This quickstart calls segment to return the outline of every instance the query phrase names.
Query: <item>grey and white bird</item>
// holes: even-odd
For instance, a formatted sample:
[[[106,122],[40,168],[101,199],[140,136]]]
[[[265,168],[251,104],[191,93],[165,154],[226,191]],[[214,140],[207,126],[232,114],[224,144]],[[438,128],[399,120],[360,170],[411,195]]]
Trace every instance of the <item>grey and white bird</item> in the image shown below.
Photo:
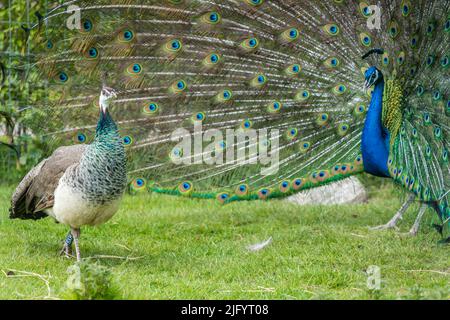
[[[19,184],[12,196],[10,212],[10,218],[29,219],[35,220],[49,216],[53,217],[57,221],[70,227],[62,252],[68,257],[71,253],[72,242],[75,243],[77,261],[81,260],[78,240],[80,235],[80,227],[87,225],[98,225],[106,222],[117,212],[121,198],[126,187],[126,156],[122,140],[117,127],[108,111],[110,101],[117,96],[114,90],[103,86],[99,100],[100,113],[96,129],[95,140],[90,144],[58,147],[51,156],[45,159],[32,169],[28,173]]]

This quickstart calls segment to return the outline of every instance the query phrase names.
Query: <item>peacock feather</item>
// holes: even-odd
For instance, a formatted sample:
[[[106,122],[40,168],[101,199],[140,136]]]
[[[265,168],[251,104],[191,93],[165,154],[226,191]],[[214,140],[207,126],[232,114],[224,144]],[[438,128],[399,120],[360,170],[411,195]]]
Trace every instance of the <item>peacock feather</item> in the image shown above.
[[[240,200],[276,198],[341,179],[364,171],[393,179],[424,201],[432,201],[438,204],[442,218],[449,217],[450,169],[448,159],[450,125],[449,60],[450,0],[420,1],[391,0],[375,1],[288,1],[223,0],[219,1],[78,0],[50,6],[44,16],[32,29],[29,43],[35,58],[30,75],[33,86],[47,88],[47,100],[34,102],[30,111],[45,115],[40,127],[34,128],[49,145],[89,141],[95,132],[97,91],[104,81],[119,92],[112,110],[128,153],[129,188],[202,198],[214,198],[223,203]],[[77,5],[81,19],[79,29],[66,28],[67,5]],[[381,5],[381,28],[371,28],[370,23],[375,14],[370,5]],[[365,80],[372,86],[367,91],[363,86]]]

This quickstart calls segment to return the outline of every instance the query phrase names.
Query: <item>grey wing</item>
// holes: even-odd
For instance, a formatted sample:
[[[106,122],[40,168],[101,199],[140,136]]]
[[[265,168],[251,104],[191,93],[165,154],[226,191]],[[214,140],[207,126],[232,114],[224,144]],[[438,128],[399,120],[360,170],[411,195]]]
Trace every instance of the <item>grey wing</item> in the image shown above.
[[[31,219],[39,219],[47,216],[44,210],[53,207],[54,199],[54,192],[58,184],[60,179],[69,166],[78,164],[88,145],[75,145],[73,146],[64,146],[56,149],[50,157],[42,161],[25,176],[16,189],[12,196],[10,212],[10,218]]]

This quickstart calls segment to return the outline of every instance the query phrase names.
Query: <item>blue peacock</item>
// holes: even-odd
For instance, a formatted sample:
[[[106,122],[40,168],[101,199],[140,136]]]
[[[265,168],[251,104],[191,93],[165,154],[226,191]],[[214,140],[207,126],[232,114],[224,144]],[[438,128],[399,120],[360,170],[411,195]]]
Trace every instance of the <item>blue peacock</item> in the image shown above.
[[[46,98],[31,102],[33,116],[42,118],[41,125],[33,129],[51,149],[62,144],[91,142],[95,129],[95,106],[103,79],[118,92],[112,110],[128,155],[128,183],[132,192],[147,191],[200,198],[215,198],[222,203],[241,200],[278,198],[364,172],[393,179],[409,193],[407,200],[390,222],[381,228],[392,227],[416,197],[423,205],[411,232],[415,234],[427,206],[431,206],[438,214],[440,232],[448,223],[449,215],[450,169],[448,159],[450,126],[449,67],[450,0],[421,1],[393,0],[371,1],[332,0],[316,1],[223,0],[219,1],[181,0],[154,1],[148,0],[75,1],[50,6],[27,31],[34,60],[29,72],[30,86],[47,90]],[[256,147],[256,156],[278,154],[277,170],[266,172],[267,164],[260,161],[223,161],[227,156]],[[198,150],[190,151],[179,146],[183,137],[192,145],[196,137],[203,139]],[[373,4],[381,8],[381,28],[370,28],[370,20],[376,18]],[[248,137],[240,141],[224,138],[226,129]],[[249,133],[257,130],[271,132],[256,141]],[[75,24],[78,19],[78,27],[67,28],[69,20]]]

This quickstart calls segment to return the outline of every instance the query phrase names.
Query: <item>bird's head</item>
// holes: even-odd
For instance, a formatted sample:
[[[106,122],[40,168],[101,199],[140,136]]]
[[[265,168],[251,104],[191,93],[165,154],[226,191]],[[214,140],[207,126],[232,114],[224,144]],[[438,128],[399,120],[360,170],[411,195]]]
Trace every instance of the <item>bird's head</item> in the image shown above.
[[[102,87],[104,88],[102,88],[99,100],[99,106],[102,113],[104,114],[106,113],[110,103],[112,99],[116,98],[117,96],[117,94],[115,90],[109,87],[105,86]]]
[[[378,69],[376,67],[372,66],[365,72],[365,80],[364,87],[366,90],[370,88],[371,86],[375,85],[381,81],[383,80],[383,76],[382,72]]]

